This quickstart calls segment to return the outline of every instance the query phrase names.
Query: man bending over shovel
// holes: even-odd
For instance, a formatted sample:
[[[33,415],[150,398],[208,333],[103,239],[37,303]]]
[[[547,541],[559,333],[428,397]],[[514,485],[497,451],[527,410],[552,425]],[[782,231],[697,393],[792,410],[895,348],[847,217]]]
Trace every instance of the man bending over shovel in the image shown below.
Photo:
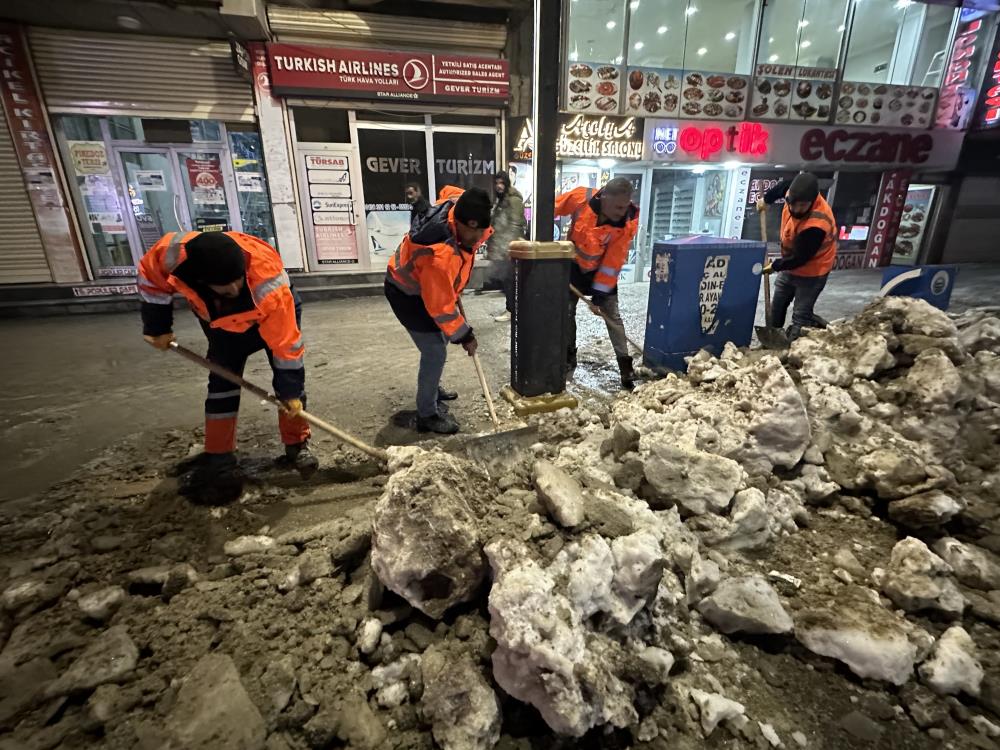
[[[309,450],[310,425],[298,416],[305,404],[304,348],[300,328],[300,302],[289,281],[277,250],[259,239],[239,232],[167,233],[140,261],[138,279],[144,339],[155,348],[166,352],[174,340],[172,298],[174,291],[183,294],[198,319],[208,341],[208,359],[239,375],[243,373],[248,356],[263,349],[272,367],[274,393],[286,406],[279,414],[279,431],[285,447],[284,461],[306,476],[318,469],[318,460]],[[204,486],[232,483],[238,472],[235,458],[237,419],[241,390],[212,372],[209,377],[205,421],[205,451],[189,481],[197,492]]]

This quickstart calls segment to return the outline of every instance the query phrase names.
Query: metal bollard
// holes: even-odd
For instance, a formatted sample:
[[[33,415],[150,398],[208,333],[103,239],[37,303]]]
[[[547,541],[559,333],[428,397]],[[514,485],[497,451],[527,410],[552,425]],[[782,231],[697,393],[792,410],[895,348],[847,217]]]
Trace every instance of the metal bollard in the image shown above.
[[[577,400],[565,393],[567,340],[569,307],[568,303],[570,272],[575,250],[572,242],[543,242],[517,241],[510,244],[510,256],[513,263],[514,307],[511,328],[511,384],[502,389],[502,393],[520,416],[577,406]]]

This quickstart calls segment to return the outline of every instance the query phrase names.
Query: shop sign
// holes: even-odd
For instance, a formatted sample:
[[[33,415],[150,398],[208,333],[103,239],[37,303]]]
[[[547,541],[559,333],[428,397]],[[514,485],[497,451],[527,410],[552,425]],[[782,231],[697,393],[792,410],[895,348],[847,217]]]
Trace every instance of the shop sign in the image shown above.
[[[358,262],[358,256],[355,225],[343,224],[318,224],[314,226],[314,234],[318,261],[322,264],[353,264]]]
[[[603,158],[626,159],[634,160],[642,158],[643,145],[641,124],[634,118],[620,118],[604,116],[597,117],[582,115],[574,115],[568,120],[561,123],[557,140],[556,152],[559,157],[596,159]]]
[[[934,144],[933,137],[927,133],[916,135],[907,133],[869,132],[851,132],[840,129],[828,131],[816,127],[803,134],[800,144],[800,157],[807,162],[822,160],[830,163],[861,164],[889,163],[920,164],[927,162]]]
[[[247,81],[251,81],[253,77],[251,55],[246,45],[239,41],[235,40],[230,40],[231,53],[234,69],[239,77]]]
[[[973,85],[977,66],[975,66],[977,51],[981,51],[984,28],[984,19],[981,12],[964,9],[962,13],[962,20],[953,44],[950,58],[941,89],[936,120],[936,128],[965,129],[972,112],[975,96]]]
[[[889,265],[893,249],[906,202],[906,197],[911,174],[908,169],[888,171],[884,173],[877,201],[875,214],[867,246],[866,264],[870,269]]]
[[[355,264],[359,261],[354,222],[354,201],[352,194],[348,156],[333,154],[305,154],[304,161],[310,197],[311,221],[317,260],[320,264]],[[336,195],[328,195],[329,188],[336,188]]]
[[[988,62],[989,66],[984,82],[979,111],[975,119],[975,129],[983,130],[996,128],[1000,123],[1000,31],[997,32]]]
[[[68,141],[67,144],[74,169],[77,175],[98,174],[107,174],[109,170],[106,147],[102,141]]]
[[[90,285],[84,286],[75,286],[72,288],[74,297],[128,296],[138,295],[138,290],[135,284],[95,286]],[[129,275],[135,276],[135,268],[131,267],[131,272]]]
[[[366,99],[488,104],[506,104],[509,97],[509,64],[507,60],[410,52],[396,52],[268,43],[267,50],[273,90],[276,94]]]
[[[581,114],[573,115],[559,115],[559,128],[556,145],[556,155],[560,158],[571,158],[635,160],[643,159],[643,140],[644,130],[643,121],[632,117],[594,116]],[[511,156],[513,161],[528,161],[532,159],[534,144],[533,124],[530,118],[525,118],[516,132]]]
[[[653,159],[664,160],[679,154],[698,161],[709,161],[721,156],[728,159],[759,161],[768,153],[770,134],[767,128],[758,123],[743,123],[736,125],[684,125],[680,123],[655,124],[652,128],[651,150]]]

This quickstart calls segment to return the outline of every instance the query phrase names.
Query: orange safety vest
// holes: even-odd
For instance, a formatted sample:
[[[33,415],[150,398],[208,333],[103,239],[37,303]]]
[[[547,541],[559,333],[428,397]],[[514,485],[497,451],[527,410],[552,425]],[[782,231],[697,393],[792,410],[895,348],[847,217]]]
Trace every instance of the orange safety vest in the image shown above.
[[[837,252],[837,227],[833,212],[822,195],[817,197],[809,214],[800,220],[791,215],[786,202],[782,212],[781,235],[781,254],[784,259],[793,255],[795,237],[801,232],[810,228],[818,228],[824,230],[825,236],[819,251],[804,265],[788,271],[792,275],[808,277],[825,276],[832,270]]]
[[[298,369],[302,367],[305,349],[295,315],[295,306],[289,280],[278,252],[262,240],[239,232],[226,232],[240,247],[245,254],[246,280],[254,305],[253,309],[212,320],[206,302],[186,283],[172,273],[187,259],[185,243],[198,236],[200,232],[178,233],[165,234],[141,259],[138,272],[138,288],[141,299],[148,304],[171,305],[173,292],[179,292],[186,298],[195,314],[212,327],[235,333],[243,333],[255,325],[259,326],[261,336],[274,356],[274,366],[279,369]]]
[[[596,272],[592,286],[595,292],[609,292],[616,287],[619,274],[628,257],[629,245],[637,233],[639,222],[639,208],[633,203],[629,206],[624,227],[607,224],[598,225],[599,216],[589,204],[595,193],[592,188],[578,187],[555,198],[555,216],[573,216],[568,238],[576,247],[576,263],[584,273]]]
[[[458,190],[437,204],[451,203],[438,211],[447,212],[446,228],[442,213],[432,216],[415,232],[406,235],[388,263],[387,280],[407,295],[421,297],[428,314],[451,342],[461,341],[471,328],[458,309],[458,298],[470,280],[476,252],[460,249],[455,227],[454,202],[462,191]],[[421,238],[433,236],[436,231],[447,239],[435,242],[420,242]],[[489,227],[480,242],[485,244],[492,232]]]

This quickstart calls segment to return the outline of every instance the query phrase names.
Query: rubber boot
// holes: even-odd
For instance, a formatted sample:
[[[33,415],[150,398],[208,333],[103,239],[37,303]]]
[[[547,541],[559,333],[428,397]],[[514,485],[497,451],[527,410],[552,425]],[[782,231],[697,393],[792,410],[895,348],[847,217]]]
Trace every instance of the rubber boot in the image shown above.
[[[438,402],[448,401],[452,401],[458,399],[459,395],[456,391],[450,391],[443,388],[439,386],[437,398]]]
[[[308,441],[304,441],[298,444],[285,446],[285,460],[299,472],[300,476],[307,478],[314,474],[319,468],[319,463],[318,459],[311,451]]]
[[[459,423],[450,414],[444,413],[439,413],[429,417],[417,417],[417,431],[422,433],[429,432],[448,435],[458,433],[460,429]]]
[[[234,453],[214,454],[202,454],[193,471],[180,478],[178,492],[197,504],[210,505],[225,505],[238,499],[242,493],[244,478]]]
[[[623,389],[627,391],[633,391],[635,387],[635,372],[633,366],[633,362],[630,356],[618,357],[617,360],[621,376],[621,384]]]

